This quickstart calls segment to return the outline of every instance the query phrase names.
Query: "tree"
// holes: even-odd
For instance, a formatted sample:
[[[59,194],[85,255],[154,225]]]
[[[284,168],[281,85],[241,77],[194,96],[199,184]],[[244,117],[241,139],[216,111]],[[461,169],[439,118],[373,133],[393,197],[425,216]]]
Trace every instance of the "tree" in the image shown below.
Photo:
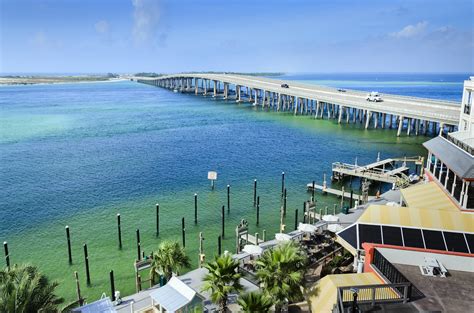
[[[275,304],[275,310],[279,313],[286,301],[300,301],[303,297],[300,286],[302,285],[304,277],[304,269],[307,262],[307,256],[295,242],[287,242],[271,250],[266,250],[257,261],[257,277],[261,283],[266,294],[270,296]]]
[[[269,312],[273,304],[271,297],[263,293],[259,292],[249,292],[251,293],[246,293],[239,295],[238,302],[241,307],[243,312],[248,313],[264,313]]]
[[[211,300],[215,303],[219,305],[219,312],[227,312],[228,293],[241,291],[243,288],[240,282],[241,275],[237,272],[239,263],[233,259],[230,255],[224,255],[220,256],[216,256],[214,261],[205,265],[205,268],[209,271],[203,279],[204,284],[202,291],[211,291]]]
[[[163,241],[160,245],[157,251],[153,252],[152,256],[152,260],[150,272],[150,277],[152,284],[155,284],[156,279],[159,275],[163,275],[167,281],[171,278],[173,273],[178,274],[182,268],[186,268],[191,266],[189,257],[186,254],[184,250],[177,241]]]
[[[32,312],[59,312],[58,306],[65,301],[55,294],[55,289],[59,284],[56,282],[50,282],[46,276],[39,272],[37,267],[30,265],[15,265],[8,269],[0,270],[0,312],[9,312],[14,313],[19,312],[23,313]]]

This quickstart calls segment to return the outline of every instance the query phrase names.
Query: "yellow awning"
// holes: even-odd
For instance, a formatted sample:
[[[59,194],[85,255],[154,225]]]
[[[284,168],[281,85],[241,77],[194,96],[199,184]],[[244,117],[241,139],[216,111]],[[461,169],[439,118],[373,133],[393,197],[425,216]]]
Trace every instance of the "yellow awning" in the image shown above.
[[[368,272],[370,273],[346,274],[328,275],[317,282],[312,291],[310,291],[310,301],[312,309],[312,312],[331,312],[337,300],[337,288],[339,287],[384,284],[374,273]],[[383,297],[383,294],[377,295],[376,293],[376,298]]]
[[[363,224],[389,225],[396,226],[451,231],[455,232],[474,233],[474,214],[468,212],[445,210],[422,209],[413,207],[396,207],[381,205],[370,205],[357,221]]]
[[[438,186],[436,182],[428,182],[430,183],[416,185],[411,187],[407,188],[401,190],[402,196],[404,200],[408,207],[424,208],[428,209],[437,210],[446,210],[459,211],[459,209],[452,201],[446,193]]]

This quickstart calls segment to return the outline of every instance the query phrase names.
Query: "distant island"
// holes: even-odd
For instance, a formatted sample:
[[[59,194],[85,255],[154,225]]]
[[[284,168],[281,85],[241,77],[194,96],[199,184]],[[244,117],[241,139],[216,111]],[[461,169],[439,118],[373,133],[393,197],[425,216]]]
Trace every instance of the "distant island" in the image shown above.
[[[112,73],[109,73],[101,75],[47,75],[49,74],[41,75],[10,75],[0,76],[0,85],[20,85],[43,84],[66,83],[96,82],[105,81],[112,81],[126,79],[127,77]]]

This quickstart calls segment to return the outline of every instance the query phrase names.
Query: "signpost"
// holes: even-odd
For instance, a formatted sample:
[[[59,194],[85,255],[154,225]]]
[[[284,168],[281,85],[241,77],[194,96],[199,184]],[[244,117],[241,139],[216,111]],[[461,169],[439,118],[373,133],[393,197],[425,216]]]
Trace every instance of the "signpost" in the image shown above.
[[[215,182],[217,179],[217,172],[213,171],[209,171],[208,174],[208,180],[211,180],[211,187],[213,191],[215,187]]]

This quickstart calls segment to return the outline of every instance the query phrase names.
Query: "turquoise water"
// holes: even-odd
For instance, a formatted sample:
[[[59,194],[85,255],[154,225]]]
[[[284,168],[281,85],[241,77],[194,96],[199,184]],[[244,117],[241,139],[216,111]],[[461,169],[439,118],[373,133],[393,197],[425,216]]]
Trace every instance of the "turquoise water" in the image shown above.
[[[181,217],[186,219],[187,251],[196,266],[199,230],[204,233],[207,259],[217,252],[217,237],[220,232],[220,207],[226,203],[226,185],[231,184],[231,212],[226,217],[225,249],[234,250],[234,229],[240,219],[250,220],[250,231],[261,233],[265,228],[268,238],[278,231],[281,183],[281,171],[285,172],[288,191],[288,213],[285,221],[289,229],[293,228],[295,208],[302,210],[303,202],[309,198],[305,185],[314,179],[320,184],[324,173],[330,174],[331,163],[335,161],[352,162],[357,156],[359,164],[375,161],[378,151],[384,157],[417,155],[426,153],[420,144],[426,137],[396,137],[394,130],[365,130],[357,125],[339,125],[333,121],[315,120],[310,117],[264,111],[245,104],[175,93],[155,87],[129,82],[20,86],[0,87],[0,241],[8,240],[12,263],[30,262],[37,265],[52,278],[60,282],[59,293],[70,301],[75,295],[73,271],[79,272],[83,293],[92,301],[109,290],[108,271],[114,269],[117,289],[126,294],[134,292],[135,229],[140,228],[142,249],[147,253],[156,248],[160,241],[167,238],[181,239]],[[260,226],[256,227],[253,203],[253,179],[258,179],[258,193],[261,198]],[[440,98],[455,99],[462,91],[458,83],[442,85]],[[86,288],[82,246],[88,243],[92,285]],[[74,264],[68,265],[64,225],[70,225]],[[117,248],[116,213],[122,216],[123,250]],[[161,206],[161,234],[155,237],[155,203]],[[215,192],[210,190],[207,174],[212,169],[219,173]],[[318,205],[323,207],[338,202],[336,198],[318,196]],[[199,223],[194,225],[194,192],[199,196]],[[361,80],[352,80],[352,84],[371,85]]]

